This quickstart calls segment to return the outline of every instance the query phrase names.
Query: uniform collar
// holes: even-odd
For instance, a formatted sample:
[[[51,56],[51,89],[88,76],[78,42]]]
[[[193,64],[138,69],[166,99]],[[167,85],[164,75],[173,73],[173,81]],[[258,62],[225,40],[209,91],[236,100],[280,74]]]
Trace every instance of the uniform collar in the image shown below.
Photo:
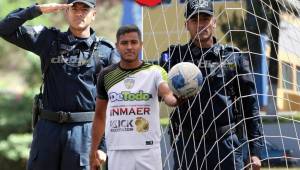
[[[73,44],[84,43],[89,49],[96,40],[96,34],[94,30],[92,29],[90,29],[91,34],[90,37],[81,39],[82,38],[78,38],[73,35],[69,29],[67,32],[67,36],[69,43],[75,45]]]
[[[188,45],[192,54],[194,55],[192,56],[197,56],[202,55],[208,51],[208,53],[212,53],[211,52],[215,55],[218,55],[220,53],[220,49],[219,45],[220,46],[217,42],[217,40],[214,36],[213,38],[213,46],[210,48],[206,48],[202,49],[196,46],[192,41],[191,39],[188,44]],[[206,56],[208,56],[207,54]]]

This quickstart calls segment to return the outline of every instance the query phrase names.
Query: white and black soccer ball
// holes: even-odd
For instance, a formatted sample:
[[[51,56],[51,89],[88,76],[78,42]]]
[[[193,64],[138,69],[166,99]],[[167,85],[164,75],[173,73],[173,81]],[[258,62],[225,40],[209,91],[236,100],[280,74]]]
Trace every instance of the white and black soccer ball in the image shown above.
[[[203,78],[202,74],[200,70],[195,64],[188,62],[181,62],[172,67],[168,74],[168,79],[169,77],[168,83],[170,88],[176,96],[183,98],[187,98],[193,96],[197,94],[201,87],[203,82]]]

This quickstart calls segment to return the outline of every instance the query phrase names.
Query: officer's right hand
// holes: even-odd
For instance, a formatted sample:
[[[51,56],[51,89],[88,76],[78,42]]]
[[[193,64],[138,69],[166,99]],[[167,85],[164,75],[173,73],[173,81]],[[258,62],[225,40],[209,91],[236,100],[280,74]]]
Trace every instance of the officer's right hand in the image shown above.
[[[41,4],[36,6],[39,7],[41,11],[43,14],[48,13],[52,13],[60,11],[68,8],[72,6],[74,4],[63,4],[55,3],[52,3],[48,4]]]

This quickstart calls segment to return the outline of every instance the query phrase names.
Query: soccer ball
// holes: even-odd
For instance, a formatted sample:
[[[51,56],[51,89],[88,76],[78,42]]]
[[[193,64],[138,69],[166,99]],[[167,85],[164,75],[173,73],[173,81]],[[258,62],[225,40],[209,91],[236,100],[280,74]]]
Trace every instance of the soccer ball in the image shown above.
[[[168,74],[169,79],[168,82],[170,88],[176,96],[183,98],[187,98],[196,95],[200,89],[203,82],[203,78],[202,74],[200,70],[195,64],[188,62],[181,62],[172,67]]]

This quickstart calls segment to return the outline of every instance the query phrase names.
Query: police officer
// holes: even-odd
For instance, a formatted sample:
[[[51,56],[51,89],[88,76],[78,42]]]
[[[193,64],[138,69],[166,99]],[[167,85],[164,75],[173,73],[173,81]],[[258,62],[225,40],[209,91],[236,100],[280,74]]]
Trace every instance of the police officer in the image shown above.
[[[32,52],[40,56],[41,62],[41,68],[44,75],[43,81],[44,83],[43,92],[39,109],[39,119],[35,127],[33,134],[33,139],[27,169],[31,170],[35,169],[52,170],[85,170],[89,169],[89,153],[91,141],[91,128],[95,107],[97,74],[103,67],[119,61],[119,57],[114,51],[114,47],[102,38],[98,38],[90,25],[95,19],[96,12],[95,8],[96,0],[68,0],[66,4],[47,4],[35,5],[25,8],[18,9],[12,12],[0,22],[0,36],[4,39],[24,49]],[[34,27],[22,25],[27,21],[37,17],[43,14],[65,10],[65,16],[69,25],[68,32],[62,32],[55,28],[49,28],[42,26],[34,26]],[[102,140],[100,147],[99,156],[102,161],[106,159],[105,150],[105,146]]]
[[[216,27],[216,20],[213,16],[213,3],[209,0],[188,0],[185,13],[186,20],[185,25],[190,35],[190,41],[184,45],[175,45],[171,46],[161,55],[160,64],[167,70],[179,62],[191,62],[199,66],[204,78],[204,82],[200,91],[199,95],[189,99],[184,103],[175,109],[170,115],[171,122],[170,131],[172,146],[174,149],[174,169],[207,170],[219,169],[226,170],[241,170],[244,166],[242,152],[241,148],[246,145],[249,150],[249,160],[253,169],[260,169],[261,163],[259,158],[262,145],[261,137],[262,133],[259,115],[259,109],[255,92],[255,85],[253,81],[253,76],[250,71],[249,60],[236,48],[219,44],[213,36],[213,32]],[[237,136],[238,126],[241,122],[245,122],[246,136],[248,141],[242,144]],[[236,120],[237,114],[243,115],[244,121],[238,122]],[[234,111],[239,109],[239,113]]]

